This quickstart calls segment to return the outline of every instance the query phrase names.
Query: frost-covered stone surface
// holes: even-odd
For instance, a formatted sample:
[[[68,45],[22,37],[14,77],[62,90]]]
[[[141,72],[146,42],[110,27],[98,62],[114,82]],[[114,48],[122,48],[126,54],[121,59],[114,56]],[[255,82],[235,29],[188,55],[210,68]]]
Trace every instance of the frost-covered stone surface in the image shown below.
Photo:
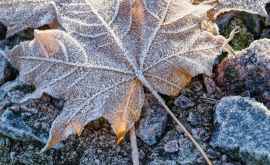
[[[140,122],[139,121],[139,126],[137,132],[138,137],[142,140],[149,145],[155,145],[164,133],[167,125],[168,116],[166,111],[165,110],[161,105],[157,103],[155,98],[150,95],[147,97],[147,101],[143,108],[144,113]]]
[[[151,165],[166,164],[186,164],[184,165],[191,164],[196,164],[197,160],[200,156],[199,152],[195,149],[190,141],[182,135],[178,133],[174,130],[172,130],[167,133],[158,146],[154,148],[154,151],[152,155],[151,154],[151,159],[150,163]]]
[[[250,47],[239,52],[235,58],[230,58],[219,65],[217,82],[225,89],[226,95],[243,95],[253,97],[257,100],[264,103],[269,109],[270,107],[270,57],[269,53],[270,47],[270,39],[264,39],[253,42]]]
[[[215,123],[216,129],[212,137],[211,141],[212,146],[216,147],[236,158],[240,158],[245,164],[252,165],[258,164],[263,165],[270,165],[270,111],[262,104],[248,98],[236,96],[233,97],[227,97],[223,98],[217,106],[215,112]]]

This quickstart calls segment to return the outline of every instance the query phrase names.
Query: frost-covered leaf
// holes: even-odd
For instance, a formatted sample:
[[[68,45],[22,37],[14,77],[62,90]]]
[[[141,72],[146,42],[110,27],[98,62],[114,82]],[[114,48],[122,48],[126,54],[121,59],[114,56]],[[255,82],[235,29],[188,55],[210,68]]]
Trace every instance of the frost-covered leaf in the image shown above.
[[[216,0],[216,3],[213,3],[215,7],[218,11],[217,16],[225,12],[227,12],[233,10],[239,10],[257,14],[264,16],[267,16],[266,6],[269,2],[270,4],[270,0]],[[194,4],[198,4],[198,3],[210,1],[208,0],[191,0]]]
[[[239,10],[241,10],[249,12],[258,14],[263,16],[267,16],[267,13],[265,8],[267,3],[269,3],[270,1],[270,0],[219,0],[218,9],[222,9],[220,11],[220,13],[227,11],[234,10],[234,9]]]
[[[56,15],[54,6],[53,5],[50,0],[0,0],[0,22],[2,22],[8,29],[7,33],[7,37],[8,37],[18,32],[27,28],[37,28],[46,24],[48,24],[54,20]]]
[[[50,131],[50,137],[46,149],[75,133],[80,134],[86,124],[102,116],[110,122],[120,141],[139,118],[144,98],[143,86],[147,87],[152,93],[158,92],[169,95],[177,95],[182,88],[190,81],[192,77],[202,73],[210,75],[215,58],[219,53],[225,41],[223,37],[201,31],[200,24],[206,12],[212,7],[207,5],[192,5],[190,0],[104,0],[57,0],[54,4],[58,22],[65,31],[55,30],[35,31],[35,37],[33,41],[23,43],[12,50],[8,58],[20,71],[20,77],[23,81],[36,85],[37,90],[27,98],[36,98],[45,92],[55,97],[61,97],[66,100],[63,111],[55,120]]]

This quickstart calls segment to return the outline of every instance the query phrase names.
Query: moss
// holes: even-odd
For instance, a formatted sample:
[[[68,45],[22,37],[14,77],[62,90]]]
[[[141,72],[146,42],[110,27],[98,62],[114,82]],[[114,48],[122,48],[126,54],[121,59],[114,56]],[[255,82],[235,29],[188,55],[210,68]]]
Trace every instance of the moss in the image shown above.
[[[238,51],[248,47],[253,40],[254,42],[254,37],[252,33],[248,31],[247,27],[243,20],[241,18],[235,17],[230,21],[230,22],[224,29],[221,33],[223,35],[227,38],[229,37],[232,30],[237,27],[240,27],[240,32],[236,34],[232,41],[230,43],[234,50]]]
[[[232,81],[238,77],[239,77],[239,75],[237,71],[234,67],[229,67],[225,70],[225,73],[224,77],[227,77],[228,80]]]

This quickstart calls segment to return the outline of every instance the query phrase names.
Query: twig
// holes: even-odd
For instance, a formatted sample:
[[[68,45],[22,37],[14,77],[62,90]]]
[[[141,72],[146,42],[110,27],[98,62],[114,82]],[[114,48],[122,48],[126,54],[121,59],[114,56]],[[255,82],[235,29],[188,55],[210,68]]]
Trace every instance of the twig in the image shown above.
[[[135,126],[133,126],[130,130],[130,139],[132,151],[132,157],[133,165],[139,165],[139,155],[136,136],[135,130]]]
[[[240,32],[240,27],[238,26],[234,28],[231,32],[228,39],[226,41],[223,46],[223,49],[229,53],[229,55],[234,56],[236,55],[233,49],[229,44],[229,42],[230,42],[234,39],[236,34]]]
[[[162,105],[172,118],[180,127],[184,132],[185,134],[192,142],[202,155],[206,161],[208,165],[213,165],[212,163],[205,152],[199,144],[193,137],[191,134],[185,127],[177,118],[174,114],[166,104],[164,100],[161,97],[153,88],[149,83],[144,77],[139,75],[138,77],[140,80],[149,90],[155,97],[159,102]]]

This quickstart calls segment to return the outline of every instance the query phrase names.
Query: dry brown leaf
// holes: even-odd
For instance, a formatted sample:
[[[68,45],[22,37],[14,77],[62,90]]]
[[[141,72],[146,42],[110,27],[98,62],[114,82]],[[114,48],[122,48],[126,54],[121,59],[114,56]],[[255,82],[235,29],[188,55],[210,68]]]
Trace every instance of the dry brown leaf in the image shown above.
[[[59,25],[65,30],[56,30],[38,31],[33,41],[22,43],[10,52],[8,59],[20,70],[20,79],[27,83],[34,84],[37,88],[35,92],[25,99],[40,97],[45,92],[53,96],[66,99],[63,111],[53,123],[48,142],[45,148],[49,148],[65,139],[71,134],[80,134],[86,124],[98,118],[104,116],[111,124],[120,141],[139,118],[144,98],[143,86],[147,87],[157,98],[161,99],[157,92],[168,95],[177,95],[182,88],[190,81],[192,77],[201,74],[211,75],[215,58],[220,52],[225,41],[223,37],[213,35],[200,29],[200,24],[211,5],[192,5],[190,0],[138,0],[134,1],[128,0],[115,1],[107,0],[58,0],[52,3],[54,7]],[[21,13],[27,12],[14,4]],[[13,11],[13,8],[6,7],[6,12]],[[24,23],[27,20],[20,20]],[[8,21],[17,22],[12,20]]]
[[[111,124],[112,124],[112,128],[113,128],[116,134],[118,139],[117,143],[121,142],[125,136],[128,130],[134,125],[134,121],[138,121],[140,117],[141,110],[144,103],[144,93],[141,82],[136,79],[131,82],[129,88],[128,87],[128,92],[122,101],[118,106],[116,112],[111,114],[110,113],[106,114],[105,119],[106,117]]]

